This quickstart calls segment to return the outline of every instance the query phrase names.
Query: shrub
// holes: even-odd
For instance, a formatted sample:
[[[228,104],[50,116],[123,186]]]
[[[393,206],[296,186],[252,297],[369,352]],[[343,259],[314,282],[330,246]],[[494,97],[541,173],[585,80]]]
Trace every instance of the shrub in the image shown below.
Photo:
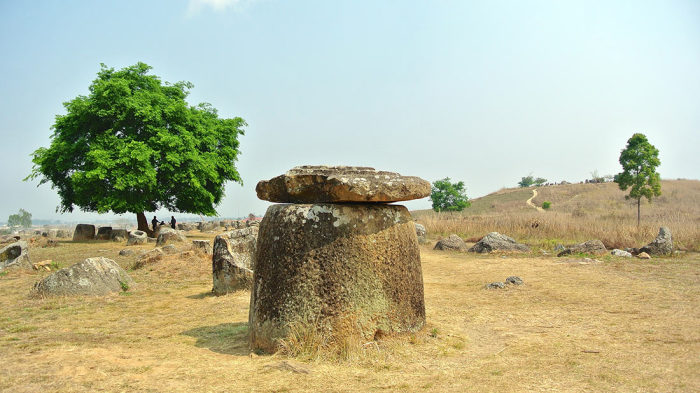
[[[545,209],[545,210],[550,208],[551,206],[551,202],[547,201],[544,201],[542,204],[542,208]]]

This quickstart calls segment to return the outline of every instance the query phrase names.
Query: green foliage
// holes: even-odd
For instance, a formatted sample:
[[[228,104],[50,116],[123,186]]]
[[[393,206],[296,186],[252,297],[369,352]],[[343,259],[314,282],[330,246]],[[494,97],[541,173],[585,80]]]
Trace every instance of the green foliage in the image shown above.
[[[529,187],[535,185],[540,186],[547,182],[547,180],[541,177],[535,178],[530,174],[531,175],[525,176],[527,177],[522,177],[520,182],[518,182],[519,187],[524,188]]]
[[[644,196],[650,203],[653,196],[657,196],[661,195],[660,175],[656,171],[656,167],[661,164],[658,155],[659,151],[652,145],[648,141],[645,135],[640,133],[636,133],[628,140],[626,148],[622,150],[619,161],[623,168],[623,171],[615,176],[614,180],[623,191],[631,187],[628,199],[640,199]]]
[[[544,201],[542,204],[542,208],[545,209],[545,210],[550,208],[551,206],[551,202],[547,201]]]
[[[124,213],[140,213],[165,208],[171,211],[216,215],[215,207],[223,198],[225,181],[243,182],[234,165],[239,153],[239,137],[247,123],[239,117],[220,120],[216,110],[209,104],[189,105],[185,100],[193,86],[190,82],[163,83],[158,76],[148,74],[150,66],[140,62],[135,65],[116,71],[103,65],[89,88],[89,96],[79,96],[64,104],[67,114],[56,116],[51,143],[48,148],[39,148],[33,154],[33,172],[24,180],[42,177],[39,184],[50,183],[61,198],[60,212],[71,212],[76,206],[85,211]]]
[[[432,208],[436,211],[461,211],[465,208],[470,206],[466,192],[464,182],[451,183],[449,178],[443,178],[445,179],[435,181],[432,186],[430,198],[432,202]]]
[[[124,282],[120,280],[119,282],[122,290],[124,292],[128,291],[129,287],[128,283]]]
[[[32,214],[28,212],[23,209],[19,209],[18,214],[14,214],[10,215],[7,221],[7,225],[11,227],[19,226],[25,228],[31,227],[32,223]]]
[[[614,181],[618,184],[620,189],[624,191],[630,188],[630,192],[625,198],[637,200],[638,212],[638,225],[640,220],[640,202],[642,198],[646,198],[650,203],[653,196],[661,196],[661,189],[660,176],[656,171],[656,167],[660,166],[660,161],[658,157],[659,151],[652,145],[648,141],[645,135],[640,133],[636,133],[628,140],[626,148],[621,151],[619,161],[624,171],[614,176]]]

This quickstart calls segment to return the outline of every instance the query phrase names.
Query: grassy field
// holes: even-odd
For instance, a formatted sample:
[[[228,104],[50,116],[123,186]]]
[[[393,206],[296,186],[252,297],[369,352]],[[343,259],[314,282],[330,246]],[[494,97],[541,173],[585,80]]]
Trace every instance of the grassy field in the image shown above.
[[[354,391],[477,392],[683,392],[700,391],[700,257],[695,253],[648,261],[603,257],[597,262],[537,255],[478,255],[432,251],[430,243],[421,248],[428,324],[419,334],[387,338],[377,343],[368,343],[345,360],[291,359],[280,355],[255,357],[247,349],[248,291],[220,297],[211,296],[211,260],[196,254],[173,255],[153,264],[129,272],[138,284],[121,294],[102,297],[35,299],[28,297],[31,285],[49,272],[13,272],[0,276],[0,392],[129,392],[223,392],[238,391],[281,392]],[[55,248],[35,248],[30,251],[33,262],[51,258],[64,267],[90,256],[107,256],[129,269],[136,258],[117,256],[123,245],[104,242],[76,243],[64,242]],[[501,290],[485,290],[484,284],[518,274],[526,284]],[[148,250],[152,244],[134,248]]]
[[[472,201],[472,206],[459,213],[436,213],[431,210],[413,212],[417,221],[425,225],[428,232],[443,236],[455,233],[465,238],[477,239],[489,232],[495,231],[506,234],[520,241],[548,249],[559,243],[567,244],[599,238],[609,248],[641,247],[654,239],[661,225],[671,228],[675,246],[682,250],[700,251],[700,180],[664,180],[662,184],[662,195],[651,203],[642,200],[642,224],[637,228],[636,201],[625,200],[626,193],[620,190],[615,183],[587,184],[577,184],[537,187],[538,195],[532,202],[539,207],[545,201],[551,202],[552,207],[544,212],[538,212],[524,203],[533,195],[532,189],[505,189]]]

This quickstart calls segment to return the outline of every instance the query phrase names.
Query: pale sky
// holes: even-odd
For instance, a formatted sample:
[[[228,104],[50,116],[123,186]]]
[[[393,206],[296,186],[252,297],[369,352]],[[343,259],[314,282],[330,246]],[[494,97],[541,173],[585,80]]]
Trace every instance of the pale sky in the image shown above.
[[[54,213],[60,199],[48,185],[22,181],[31,171],[30,153],[48,144],[55,115],[64,113],[62,103],[86,93],[102,62],[117,69],[142,61],[154,67],[152,72],[166,81],[191,81],[194,85],[189,103],[209,102],[225,117],[241,116],[248,122],[237,165],[245,184],[229,183],[218,211],[224,218],[264,212],[269,203],[256,199],[255,184],[303,164],[362,165],[421,177],[432,182],[445,177],[465,181],[469,198],[478,197],[516,183],[529,173],[555,181],[581,181],[597,169],[601,175],[619,173],[618,154],[633,133],[642,131],[661,152],[659,172],[664,179],[700,177],[700,1],[294,1],[268,0],[94,1],[0,1],[0,145],[1,169],[0,222],[23,207],[36,218],[87,221],[112,217],[77,211],[71,214]],[[411,210],[431,207],[428,198],[406,203]]]

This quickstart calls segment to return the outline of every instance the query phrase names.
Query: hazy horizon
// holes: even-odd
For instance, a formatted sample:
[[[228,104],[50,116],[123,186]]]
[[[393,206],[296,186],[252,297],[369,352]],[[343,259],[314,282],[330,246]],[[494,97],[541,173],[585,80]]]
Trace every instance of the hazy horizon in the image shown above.
[[[80,1],[0,2],[0,50],[6,59],[0,66],[4,76],[0,93],[2,150],[0,223],[23,207],[37,219],[72,221],[108,220],[110,216],[78,211],[68,215],[54,212],[60,200],[49,185],[21,181],[31,172],[30,153],[49,144],[54,116],[65,113],[61,103],[86,94],[102,63],[118,69],[142,61],[153,67],[152,73],[169,82],[185,80],[194,84],[188,103],[210,102],[222,117],[242,116],[249,125],[241,139],[238,167],[245,184],[227,183],[225,198],[217,209],[221,217],[242,217],[251,212],[262,216],[269,203],[257,199],[254,189],[258,181],[276,176],[299,164],[360,165],[421,177],[431,182],[446,177],[466,183],[468,197],[475,198],[515,184],[528,173],[555,182],[578,182],[590,177],[595,169],[601,175],[619,173],[619,153],[633,133],[642,132],[660,151],[662,179],[698,179],[700,131],[700,3],[692,1],[649,2],[614,1],[558,2],[554,1],[436,2],[283,2],[271,0],[187,0],[109,3]],[[405,203],[410,209],[430,209],[429,198]],[[162,210],[157,216],[186,216]]]

